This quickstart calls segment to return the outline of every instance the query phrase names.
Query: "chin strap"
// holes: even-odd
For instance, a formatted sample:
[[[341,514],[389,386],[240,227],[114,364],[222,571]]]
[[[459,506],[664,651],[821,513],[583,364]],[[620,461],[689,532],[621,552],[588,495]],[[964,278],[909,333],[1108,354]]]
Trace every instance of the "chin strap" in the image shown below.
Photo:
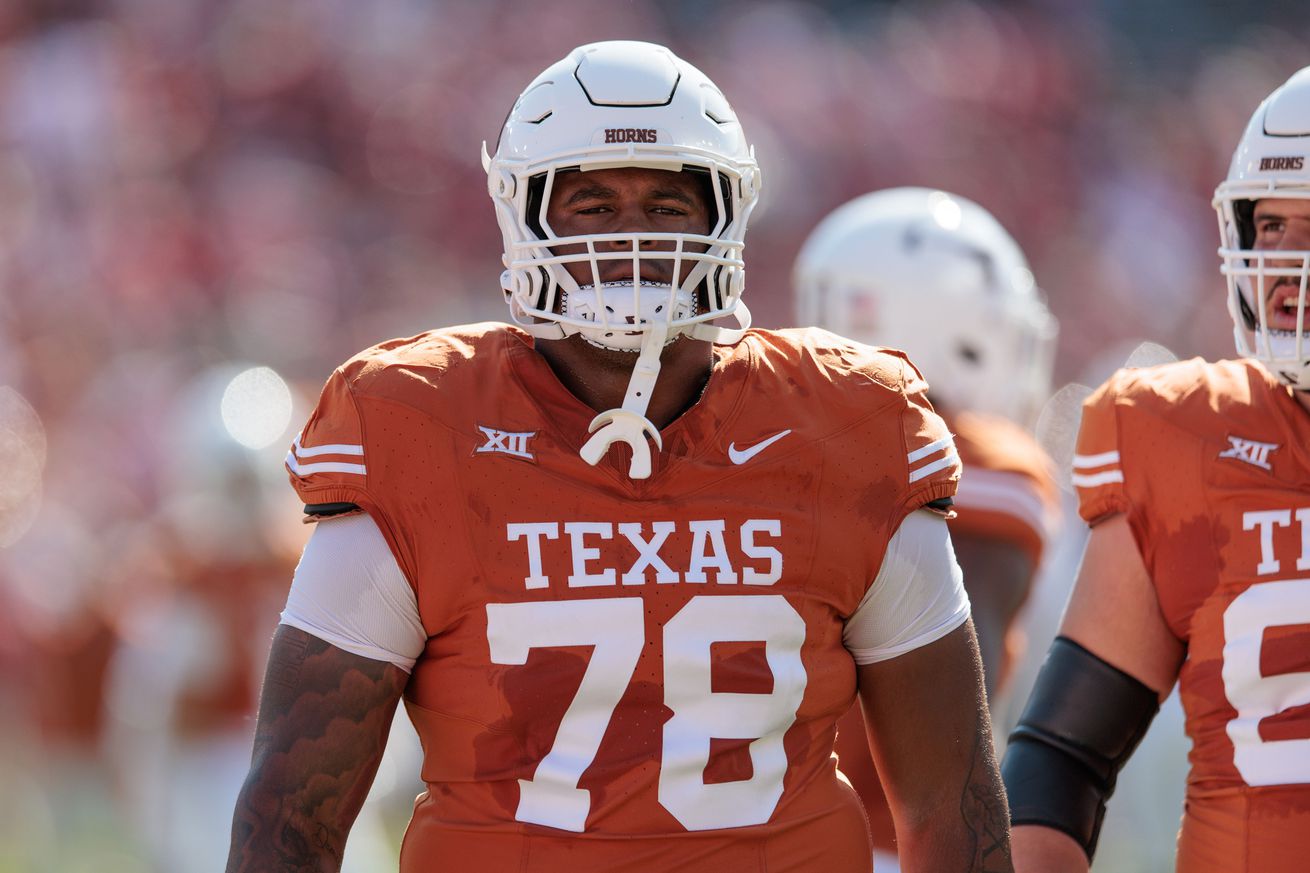
[[[694,339],[707,341],[715,344],[732,345],[739,341],[745,334],[752,324],[752,315],[744,302],[739,299],[731,314],[738,324],[738,329],[727,328],[703,322],[694,325],[684,330],[685,334]]]
[[[647,479],[652,473],[651,453],[647,438],[654,443],[657,450],[662,450],[662,440],[659,430],[644,416],[660,370],[660,356],[668,341],[670,330],[667,324],[652,323],[644,332],[641,346],[621,408],[610,410],[597,415],[588,426],[592,437],[580,448],[580,456],[590,465],[596,465],[614,443],[624,442],[631,446],[633,453],[629,470],[630,479]],[[732,314],[740,326],[735,330],[700,323],[680,331],[691,338],[721,344],[733,344],[743,336],[751,323],[751,315],[745,304],[739,300]]]
[[[647,436],[654,442],[657,450],[663,450],[660,431],[644,416],[660,369],[660,358],[669,333],[668,325],[651,323],[643,333],[640,353],[635,363],[622,406],[599,414],[590,422],[589,431],[593,436],[581,447],[580,456],[590,465],[596,465],[614,443],[625,442],[633,448],[629,476],[634,479],[644,479],[650,476],[652,469],[650,448],[647,442]]]

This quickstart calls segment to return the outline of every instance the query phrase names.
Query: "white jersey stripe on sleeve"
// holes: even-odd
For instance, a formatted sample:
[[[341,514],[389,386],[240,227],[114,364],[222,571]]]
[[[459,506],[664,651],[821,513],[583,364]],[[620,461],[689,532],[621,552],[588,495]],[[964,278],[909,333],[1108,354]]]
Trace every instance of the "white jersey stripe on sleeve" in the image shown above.
[[[920,460],[953,445],[953,439],[950,435],[935,441],[907,454],[907,461],[911,465]]]
[[[1123,474],[1120,470],[1110,470],[1093,474],[1072,474],[1071,479],[1072,484],[1081,488],[1090,488],[1105,484],[1124,481]]]
[[[297,476],[304,476],[315,473],[333,472],[366,475],[366,465],[341,462],[323,462],[304,464],[300,464],[292,452],[288,452],[285,461],[287,467]]]
[[[332,444],[303,448],[298,434],[293,444],[294,454],[299,458],[313,457],[327,454],[340,455],[363,456],[364,452],[362,445],[348,444]]]
[[[936,459],[916,469],[909,470],[908,479],[909,483],[913,483],[931,474],[958,462],[958,456],[955,450],[953,438],[949,434],[907,454],[907,465],[911,467],[929,457],[941,453],[942,457]]]
[[[1120,460],[1120,454],[1117,450],[1091,455],[1082,455],[1074,454],[1072,462],[1072,466],[1076,469],[1090,469],[1111,464],[1118,464]]]
[[[354,444],[328,444],[306,448],[302,446],[300,441],[303,434],[298,434],[285,460],[286,465],[291,472],[298,476],[330,472],[366,475],[365,464],[340,461],[325,461],[305,464],[300,461],[305,458],[324,456],[350,456],[363,458],[364,452],[363,446]]]
[[[917,469],[913,470],[909,473],[909,482],[912,483],[929,475],[953,464],[957,463],[958,457],[953,447],[948,450],[946,455],[939,459]]]
[[[1081,488],[1092,488],[1100,485],[1124,481],[1122,472],[1119,468],[1120,453],[1116,450],[1097,454],[1085,455],[1074,454],[1072,461],[1073,472],[1070,480],[1074,486]],[[1109,467],[1095,473],[1098,468]]]

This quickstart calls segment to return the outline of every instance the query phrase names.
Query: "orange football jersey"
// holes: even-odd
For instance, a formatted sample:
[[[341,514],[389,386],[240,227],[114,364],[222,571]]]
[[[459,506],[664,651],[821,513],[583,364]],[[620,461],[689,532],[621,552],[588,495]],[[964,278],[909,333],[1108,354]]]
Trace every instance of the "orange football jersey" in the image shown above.
[[[837,776],[831,753],[836,722],[854,699],[854,665],[841,632],[878,571],[888,541],[906,513],[954,493],[959,471],[949,432],[924,398],[925,383],[902,356],[847,342],[823,331],[752,331],[733,347],[717,347],[713,374],[698,402],[667,428],[650,479],[629,480],[625,445],[591,467],[577,455],[594,413],[568,392],[520,330],[491,324],[445,329],[372,348],[333,373],[289,460],[293,483],[306,504],[355,502],[376,520],[412,586],[429,640],[405,691],[406,706],[423,742],[425,783],[402,847],[401,871],[455,870],[834,871],[868,871],[871,846],[858,799]]]
[[[968,413],[945,418],[952,431],[963,469],[954,502],[956,517],[951,521],[952,535],[965,534],[1014,544],[1029,554],[1035,574],[1048,536],[1059,515],[1058,498],[1050,458],[1030,433],[1017,425],[997,416]],[[867,742],[862,714],[857,702],[839,723],[836,750],[841,771],[847,777],[865,805],[875,846],[881,849],[895,850],[894,825]]]
[[[1003,418],[973,413],[964,413],[946,419],[954,434],[963,469],[954,505],[957,515],[952,524],[952,530],[959,533],[1011,543],[1023,549],[1030,556],[1034,577],[1047,541],[1059,518],[1059,500],[1053,474],[1053,464],[1046,452],[1027,430]]]
[[[1117,513],[1125,513],[1154,586],[1165,621],[1187,648],[1178,684],[1192,750],[1177,865],[1182,873],[1287,873],[1304,870],[1310,853],[1310,416],[1272,375],[1252,361],[1203,362],[1198,359],[1154,368],[1120,371],[1086,401],[1073,469],[1083,517],[1090,524]]]

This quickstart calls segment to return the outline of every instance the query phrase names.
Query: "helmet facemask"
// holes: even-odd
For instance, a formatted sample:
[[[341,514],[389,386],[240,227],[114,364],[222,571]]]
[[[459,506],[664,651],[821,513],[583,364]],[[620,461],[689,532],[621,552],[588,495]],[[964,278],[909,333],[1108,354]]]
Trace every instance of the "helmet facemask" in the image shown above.
[[[1234,324],[1234,340],[1238,355],[1258,360],[1283,382],[1298,390],[1310,390],[1310,339],[1306,314],[1310,281],[1310,250],[1255,249],[1255,229],[1253,217],[1256,199],[1310,199],[1310,192],[1262,192],[1259,198],[1245,198],[1222,185],[1216,199],[1222,244],[1219,250],[1221,269],[1226,281],[1228,309]],[[1296,326],[1292,329],[1271,327],[1268,321],[1272,294],[1284,299],[1288,309],[1296,312]]]
[[[515,204],[515,219],[526,232],[521,242],[515,242],[507,255],[510,265],[504,276],[515,322],[525,327],[535,327],[545,320],[560,325],[564,335],[579,334],[590,344],[610,350],[638,352],[644,325],[660,321],[668,326],[668,343],[692,326],[735,312],[741,287],[734,288],[732,277],[742,271],[741,241],[735,238],[731,193],[739,181],[716,169],[693,167],[682,168],[704,178],[702,186],[711,224],[706,233],[626,233],[559,236],[551,226],[546,212],[559,174],[583,171],[577,166],[553,167],[529,180],[521,212]],[[629,261],[631,279],[604,281],[602,264],[614,261]],[[582,280],[575,278],[568,267],[583,264]],[[712,171],[720,181],[717,186],[709,183]]]

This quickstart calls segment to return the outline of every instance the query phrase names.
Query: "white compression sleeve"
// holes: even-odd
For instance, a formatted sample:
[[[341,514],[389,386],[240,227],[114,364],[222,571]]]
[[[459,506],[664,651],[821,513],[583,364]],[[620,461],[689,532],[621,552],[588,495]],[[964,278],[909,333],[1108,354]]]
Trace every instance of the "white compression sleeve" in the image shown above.
[[[409,673],[428,640],[420,619],[415,595],[375,522],[366,513],[319,521],[296,567],[286,607],[281,616],[281,623],[303,630],[341,649],[372,659],[390,662]]]
[[[842,640],[858,664],[867,664],[892,658],[933,642],[963,624],[970,614],[970,604],[963,585],[963,575],[956,560],[945,519],[930,511],[920,510],[907,515],[889,543],[879,572],[853,615],[846,622]]]

